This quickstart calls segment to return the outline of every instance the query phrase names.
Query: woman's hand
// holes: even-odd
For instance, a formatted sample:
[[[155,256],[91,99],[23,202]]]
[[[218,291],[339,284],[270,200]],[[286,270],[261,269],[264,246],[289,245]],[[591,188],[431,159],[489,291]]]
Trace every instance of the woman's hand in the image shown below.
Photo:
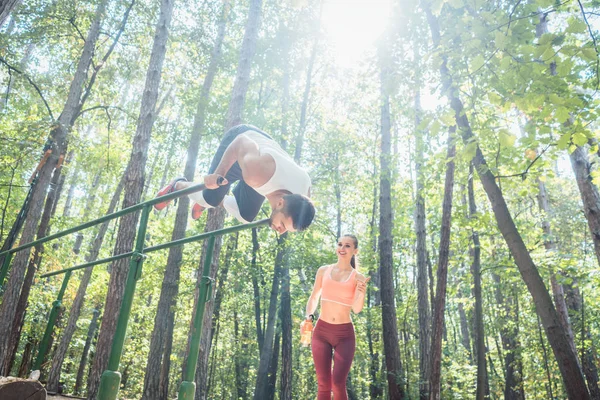
[[[357,291],[361,293],[362,294],[366,293],[366,289],[367,285],[371,278],[369,277],[365,277],[364,275],[358,274],[356,279],[357,281],[357,288],[356,286]]]

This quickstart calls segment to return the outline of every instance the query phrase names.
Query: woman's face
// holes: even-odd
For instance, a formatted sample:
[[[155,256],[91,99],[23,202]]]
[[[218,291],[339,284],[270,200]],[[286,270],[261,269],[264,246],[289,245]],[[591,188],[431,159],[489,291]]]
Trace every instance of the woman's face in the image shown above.
[[[354,240],[350,237],[343,236],[339,239],[336,248],[336,252],[339,260],[345,260],[349,261],[352,257],[352,256],[357,254],[358,250],[355,246]]]

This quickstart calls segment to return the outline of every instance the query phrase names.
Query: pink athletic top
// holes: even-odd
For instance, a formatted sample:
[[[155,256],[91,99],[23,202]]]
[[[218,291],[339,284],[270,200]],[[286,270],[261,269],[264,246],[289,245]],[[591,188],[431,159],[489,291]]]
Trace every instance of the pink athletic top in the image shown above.
[[[332,279],[331,275],[334,265],[330,265],[325,271],[322,280],[321,301],[327,301],[336,303],[351,307],[354,300],[356,285],[356,270],[353,269],[348,278],[343,281],[337,281]]]

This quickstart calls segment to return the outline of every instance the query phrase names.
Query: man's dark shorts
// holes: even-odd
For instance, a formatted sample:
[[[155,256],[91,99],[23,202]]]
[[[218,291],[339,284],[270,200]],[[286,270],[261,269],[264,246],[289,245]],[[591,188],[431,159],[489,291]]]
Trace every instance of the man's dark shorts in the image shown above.
[[[221,203],[229,190],[232,183],[239,181],[233,190],[233,194],[238,204],[240,215],[243,219],[249,222],[253,221],[257,215],[265,198],[244,182],[241,169],[237,161],[235,162],[225,176],[229,184],[215,189],[204,189],[203,194],[204,198],[207,203],[215,207]],[[272,140],[273,140],[268,134],[253,126],[244,124],[235,126],[226,132],[214,156],[209,169],[210,174],[214,173],[220,162],[226,149],[233,141],[239,135],[249,130],[257,132]]]

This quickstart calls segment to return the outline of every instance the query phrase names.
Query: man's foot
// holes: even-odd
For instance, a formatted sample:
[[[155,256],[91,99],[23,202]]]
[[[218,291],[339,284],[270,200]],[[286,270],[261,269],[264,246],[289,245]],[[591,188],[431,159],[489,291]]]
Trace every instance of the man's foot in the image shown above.
[[[176,187],[177,182],[184,181],[186,183],[187,179],[183,177],[179,177],[174,179],[157,193],[156,197],[159,197],[173,192],[177,190]],[[159,211],[165,208],[172,200],[162,202],[154,205],[154,208]]]
[[[200,205],[201,204],[195,203],[194,204],[191,211],[191,215],[193,220],[196,220],[200,218],[205,208]]]

